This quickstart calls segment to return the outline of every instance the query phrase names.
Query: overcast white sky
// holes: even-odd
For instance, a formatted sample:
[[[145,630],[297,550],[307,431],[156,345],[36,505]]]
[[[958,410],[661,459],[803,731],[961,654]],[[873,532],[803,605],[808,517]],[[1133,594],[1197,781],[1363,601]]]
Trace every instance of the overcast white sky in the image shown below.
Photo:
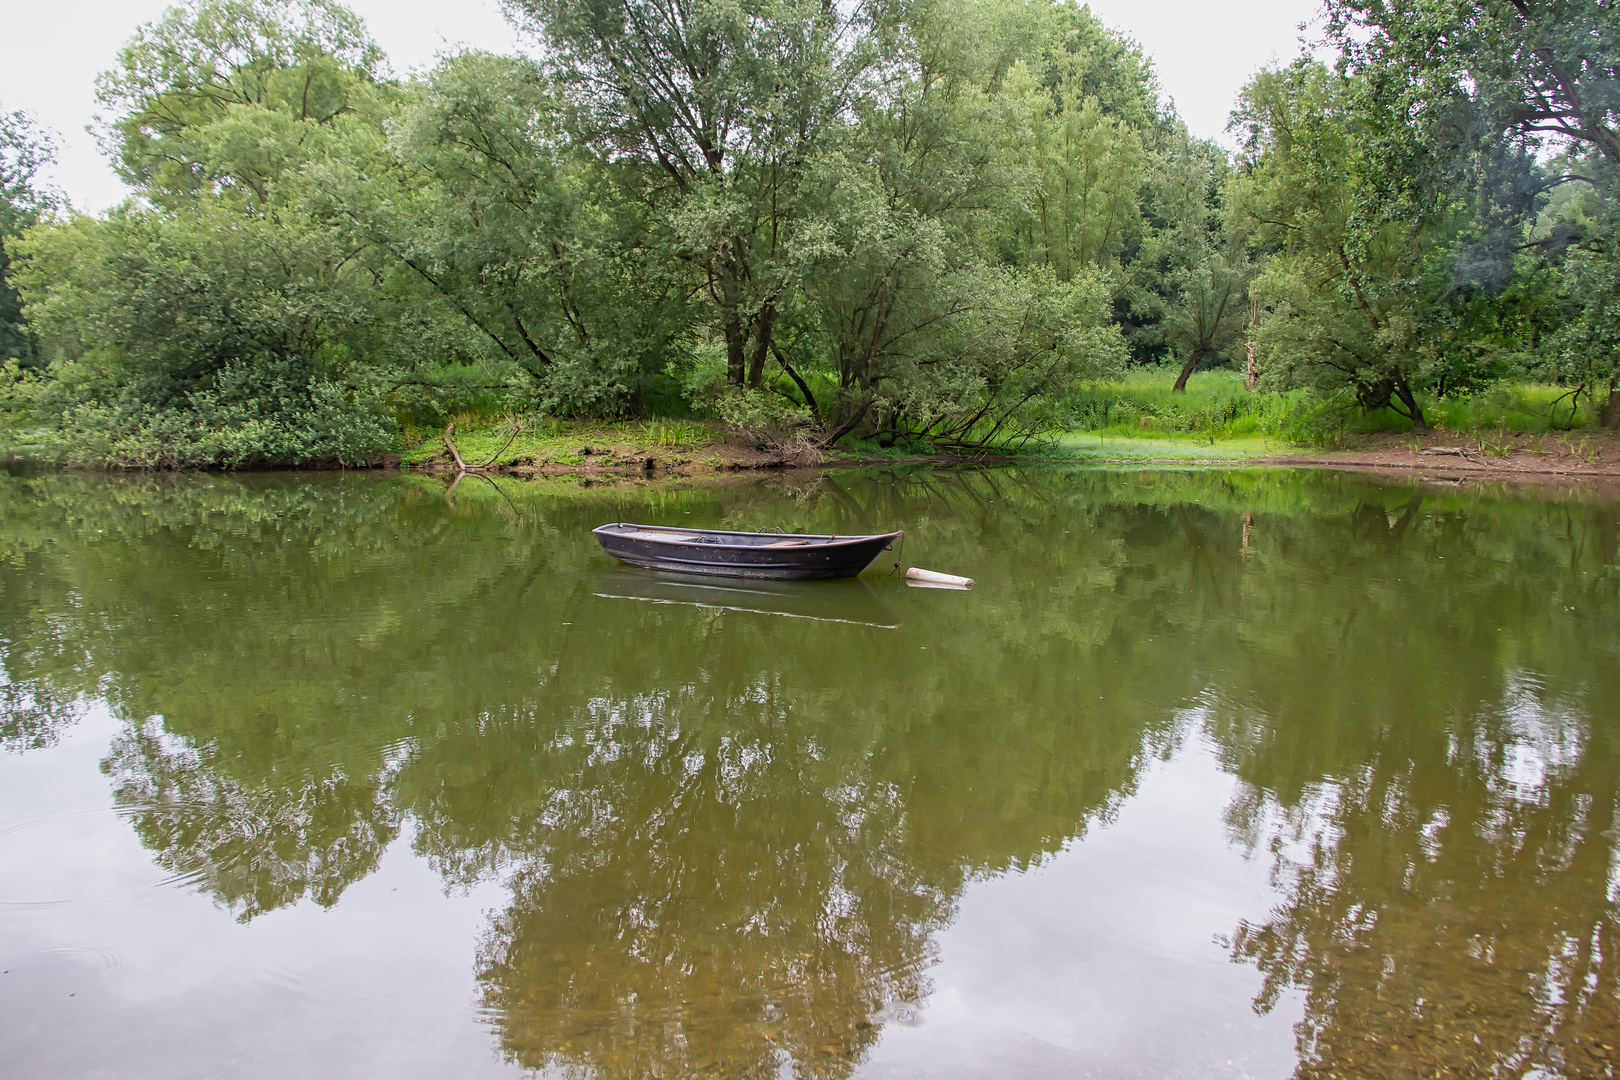
[[[58,134],[62,152],[52,178],[80,210],[99,211],[117,203],[126,192],[105,164],[86,128],[95,110],[93,81],[137,25],[157,17],[173,0],[59,0],[25,5],[7,0],[8,57],[0,67],[0,109],[26,109]],[[1196,135],[1220,137],[1239,87],[1255,69],[1273,60],[1290,58],[1298,51],[1299,23],[1316,18],[1320,0],[1092,0],[1091,7],[1105,22],[1138,41],[1154,59],[1162,85]],[[464,45],[502,51],[514,49],[517,39],[493,0],[462,0],[450,4],[425,0],[348,0],[365,19],[398,73],[431,65],[436,54]]]

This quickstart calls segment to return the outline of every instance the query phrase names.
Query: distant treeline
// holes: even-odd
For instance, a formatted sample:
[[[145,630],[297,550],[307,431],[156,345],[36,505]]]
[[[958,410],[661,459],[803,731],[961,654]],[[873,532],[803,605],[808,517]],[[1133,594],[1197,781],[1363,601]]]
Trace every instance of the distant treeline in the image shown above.
[[[1600,0],[1517,6],[1488,0],[1328,0],[1321,34],[1336,63],[1305,59],[1257,73],[1235,104],[1236,154],[1191,136],[1159,91],[1149,58],[1082,7],[1052,0],[504,0],[508,16],[531,37],[532,57],[460,52],[423,74],[396,78],[359,18],[332,0],[192,0],[137,30],[98,83],[102,145],[135,195],[101,217],[75,213],[39,181],[53,144],[24,113],[0,117],[0,409],[14,434],[78,462],[172,466],[365,460],[417,429],[466,413],[706,415],[827,445],[849,435],[962,447],[1011,442],[1070,423],[1078,389],[1139,363],[1175,364],[1178,390],[1202,366],[1238,363],[1271,389],[1304,387],[1347,408],[1390,409],[1423,427],[1425,400],[1470,394],[1507,377],[1553,380],[1612,425],[1620,421],[1620,253],[1620,13]]]

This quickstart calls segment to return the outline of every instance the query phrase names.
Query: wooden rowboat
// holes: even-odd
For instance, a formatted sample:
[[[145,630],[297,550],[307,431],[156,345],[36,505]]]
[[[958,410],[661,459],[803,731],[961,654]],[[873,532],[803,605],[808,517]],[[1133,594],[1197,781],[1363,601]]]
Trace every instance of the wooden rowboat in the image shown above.
[[[852,536],[706,530],[614,523],[592,530],[606,553],[633,566],[686,573],[724,576],[797,580],[854,577],[868,567],[880,554],[905,534],[901,531],[884,534]]]

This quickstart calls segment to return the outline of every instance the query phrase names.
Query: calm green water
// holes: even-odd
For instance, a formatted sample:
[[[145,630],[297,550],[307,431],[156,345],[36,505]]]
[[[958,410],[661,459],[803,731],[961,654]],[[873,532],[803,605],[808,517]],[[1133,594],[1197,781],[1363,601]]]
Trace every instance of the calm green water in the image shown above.
[[[1620,504],[1392,484],[1306,471],[1139,473],[1048,469],[784,477],[615,489],[489,482],[355,476],[0,477],[0,1037],[7,1077],[370,1076],[822,1077],[1612,1075],[1620,1046]],[[852,583],[704,590],[611,565],[587,531],[611,520],[836,532],[908,529],[903,562],[977,577],[972,593],[913,589],[877,573]]]

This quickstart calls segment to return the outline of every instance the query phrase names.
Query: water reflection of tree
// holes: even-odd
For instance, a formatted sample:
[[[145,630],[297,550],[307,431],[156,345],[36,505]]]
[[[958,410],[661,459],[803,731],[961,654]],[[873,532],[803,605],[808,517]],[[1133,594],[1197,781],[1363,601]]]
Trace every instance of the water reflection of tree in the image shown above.
[[[1256,964],[1266,979],[1255,1007],[1268,1010],[1289,987],[1305,991],[1305,1016],[1299,1026],[1300,1077],[1478,1075],[1610,1076],[1620,1060],[1620,876],[1620,731],[1609,707],[1620,688],[1604,626],[1615,616],[1614,506],[1553,512],[1568,547],[1563,560],[1549,560],[1513,531],[1470,529],[1438,507],[1420,544],[1401,534],[1411,512],[1358,513],[1352,518],[1365,540],[1387,549],[1387,569],[1343,596],[1341,619],[1293,631],[1290,650],[1248,654],[1209,730],[1244,786],[1228,813],[1234,835],[1247,849],[1268,852],[1287,900],[1264,920],[1240,923],[1231,939],[1233,958]],[[1476,566],[1515,568],[1462,578],[1467,595],[1431,587],[1443,561],[1467,558]],[[1281,567],[1270,588],[1287,592],[1289,572]]]
[[[960,635],[953,659],[920,679],[908,661],[914,637],[788,620],[739,619],[650,605],[612,609],[613,632],[587,632],[595,648],[590,664],[562,665],[546,679],[535,704],[444,726],[417,741],[394,781],[394,799],[419,825],[417,847],[453,882],[502,874],[513,894],[480,948],[480,973],[508,1055],[528,1067],[573,1064],[605,1076],[703,1073],[772,1075],[787,1061],[802,1075],[843,1076],[871,1045],[886,1015],[920,1005],[933,932],[948,920],[965,879],[1037,862],[1114,810],[1148,756],[1163,749],[1174,725],[1138,676],[1118,678],[1107,701],[1081,705],[1044,663],[1097,683],[1115,659],[1056,641],[1034,665],[996,635]]]
[[[807,1075],[842,1076],[874,1040],[883,1008],[920,1001],[932,934],[948,916],[961,875],[927,878],[906,851],[904,809],[893,787],[849,769],[848,754],[804,738],[775,702],[736,719],[729,734],[712,734],[643,701],[639,716],[603,717],[573,729],[567,745],[547,754],[559,771],[543,779],[547,805],[523,833],[521,859],[511,876],[512,902],[493,922],[478,951],[486,1007],[499,1017],[503,1046],[520,1063],[589,1066],[597,1076],[689,1075],[772,1076],[790,1059]]]
[[[1287,985],[1306,990],[1306,1016],[1300,1027],[1301,1076],[1370,1075],[1520,1075],[1535,1067],[1568,1076],[1610,1076],[1620,1027],[1620,921],[1615,906],[1616,760],[1611,736],[1586,741],[1578,720],[1528,706],[1521,697],[1511,719],[1498,714],[1459,734],[1448,752],[1389,767],[1376,762],[1353,779],[1320,785],[1277,839],[1290,900],[1267,920],[1238,927],[1233,955],[1256,963],[1266,977],[1262,1009]],[[1545,775],[1530,779],[1516,773],[1546,765]]]
[[[347,481],[110,485],[64,479],[13,517],[41,569],[5,578],[0,618],[8,685],[35,702],[104,699],[127,723],[105,768],[157,860],[245,917],[307,897],[327,904],[365,873],[404,821],[447,883],[502,879],[512,891],[478,951],[489,1014],[513,1060],[623,1075],[704,1071],[843,1075],[875,1037],[886,1008],[924,995],[931,944],[967,879],[1037,862],[1115,812],[1150,757],[1171,751],[1179,707],[1214,700],[1205,732],[1247,787],[1232,816],[1240,837],[1303,851],[1292,906],[1234,939],[1278,987],[1301,984],[1312,994],[1305,1069],[1347,1068],[1338,1046],[1411,1028],[1375,1009],[1362,951],[1334,944],[1421,927],[1449,888],[1488,900],[1496,863],[1447,838],[1438,863],[1395,870],[1435,830],[1528,828],[1524,851],[1549,859],[1558,834],[1604,849],[1570,807],[1613,807],[1591,779],[1609,759],[1584,727],[1537,820],[1524,801],[1448,788],[1454,743],[1502,701],[1503,670],[1533,671],[1582,724],[1614,690],[1592,687],[1593,627],[1616,615],[1600,509],[1413,492],[1300,474],[932,473],[624,494],[554,495],[513,488],[511,506],[464,489],[451,509],[431,489]],[[901,520],[914,534],[909,561],[946,551],[982,579],[978,592],[907,610],[941,658],[918,668],[914,636],[596,599],[587,528],[602,520],[686,513],[740,527],[779,524],[843,532]],[[1490,942],[1553,942],[1524,871],[1520,922],[1500,924]],[[1550,861],[1537,872],[1573,897],[1555,927],[1579,928],[1596,896]],[[1450,969],[1413,967],[1411,993],[1447,982]],[[1503,1007],[1504,1031],[1544,1016]],[[1408,930],[1389,947],[1432,958]],[[1594,961],[1609,986],[1606,923]],[[1480,766],[1480,792],[1509,773]]]
[[[0,684],[0,751],[17,752],[46,749],[57,744],[63,735],[81,720],[88,707],[88,701],[76,695],[59,698],[54,695],[51,687],[31,682]]]
[[[394,743],[408,735],[413,705],[474,710],[479,695],[423,657],[477,660],[457,629],[421,615],[477,604],[544,569],[549,529],[532,526],[518,546],[484,544],[481,557],[447,559],[456,543],[511,533],[502,518],[476,514],[459,523],[435,492],[338,477],[152,477],[114,483],[103,478],[53,475],[0,487],[13,565],[0,564],[0,660],[6,679],[0,712],[0,733],[37,744],[69,727],[88,701],[101,700],[127,724],[105,763],[117,801],[160,864],[246,919],[305,898],[330,905],[350,883],[370,873],[399,826],[385,789]],[[436,603],[412,613],[414,598],[397,588],[400,574],[434,593]]]
[[[372,873],[398,831],[398,815],[373,777],[350,778],[339,772],[305,776],[271,785],[241,782],[181,741],[165,735],[157,723],[128,728],[116,738],[102,769],[112,778],[115,802],[129,811],[136,834],[160,866],[189,884],[219,899],[243,922],[306,897],[325,908],[335,904],[346,886]]]

